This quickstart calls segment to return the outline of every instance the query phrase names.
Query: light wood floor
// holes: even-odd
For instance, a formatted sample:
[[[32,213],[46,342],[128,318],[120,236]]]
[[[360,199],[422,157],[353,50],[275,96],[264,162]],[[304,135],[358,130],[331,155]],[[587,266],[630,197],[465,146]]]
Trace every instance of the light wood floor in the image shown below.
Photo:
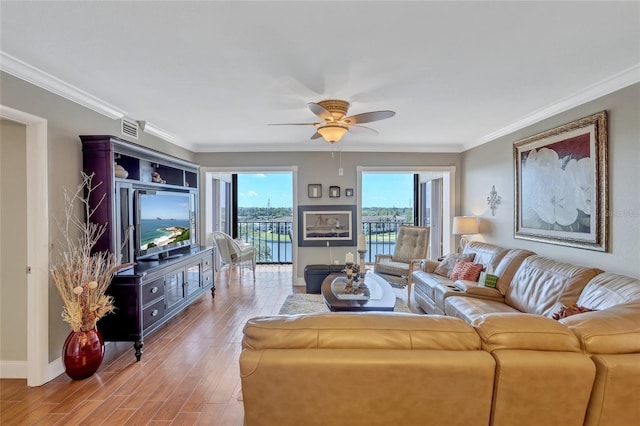
[[[28,388],[24,379],[0,379],[0,425],[71,425],[75,424],[180,425],[206,424],[226,426],[243,425],[243,405],[237,398],[240,388],[238,359],[241,348],[242,328],[247,319],[256,316],[277,314],[287,296],[294,292],[305,292],[304,287],[291,287],[291,266],[260,266],[257,271],[255,285],[250,271],[239,273],[224,268],[216,278],[216,297],[212,300],[210,292],[200,297],[197,301],[167,324],[145,339],[142,360],[136,363],[131,342],[109,343],[104,362],[96,374],[86,380],[72,381],[64,374],[38,388]],[[396,291],[398,295],[406,297],[406,292]]]

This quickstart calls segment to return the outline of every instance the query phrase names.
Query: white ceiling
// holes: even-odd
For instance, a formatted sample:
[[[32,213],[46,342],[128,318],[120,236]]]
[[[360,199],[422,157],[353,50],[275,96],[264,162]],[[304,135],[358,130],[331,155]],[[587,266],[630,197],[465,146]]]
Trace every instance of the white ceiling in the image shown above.
[[[148,122],[147,130],[194,151],[304,151],[332,149],[324,140],[308,140],[315,130],[312,126],[267,126],[271,123],[315,121],[306,102],[335,98],[351,101],[350,114],[387,109],[397,111],[394,118],[369,124],[380,134],[347,134],[335,148],[350,151],[459,152],[640,80],[640,2],[443,2],[215,1],[115,2],[81,1],[14,2],[0,1],[2,70],[29,80],[110,115]]]

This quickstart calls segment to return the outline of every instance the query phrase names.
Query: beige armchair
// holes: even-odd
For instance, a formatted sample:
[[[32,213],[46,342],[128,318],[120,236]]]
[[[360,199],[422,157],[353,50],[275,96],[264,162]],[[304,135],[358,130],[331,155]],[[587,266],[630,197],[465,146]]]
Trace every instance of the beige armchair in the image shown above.
[[[393,255],[380,254],[376,255],[374,268],[374,272],[380,275],[392,283],[407,286],[408,296],[408,302],[411,297],[412,277],[412,272],[420,266],[420,263],[426,259],[429,241],[430,227],[406,226],[401,226],[398,232],[397,239]]]
[[[222,261],[222,266],[229,265],[229,267],[238,267],[240,272],[244,268],[251,268],[255,282],[256,249],[252,246],[248,244],[240,244],[228,235],[222,232],[217,231],[213,233],[213,238],[216,245]]]

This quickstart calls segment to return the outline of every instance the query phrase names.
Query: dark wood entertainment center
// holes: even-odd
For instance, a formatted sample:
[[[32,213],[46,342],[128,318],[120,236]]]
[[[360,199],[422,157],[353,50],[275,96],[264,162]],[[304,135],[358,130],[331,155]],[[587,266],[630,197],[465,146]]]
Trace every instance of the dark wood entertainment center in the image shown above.
[[[121,255],[123,263],[135,262],[135,266],[115,275],[108,290],[115,300],[116,312],[101,318],[98,327],[105,341],[133,341],[137,361],[141,359],[144,337],[156,330],[193,302],[208,289],[214,297],[213,248],[198,245],[198,165],[140,146],[114,136],[99,135],[94,136],[79,136],[82,142],[84,173],[94,174],[93,184],[101,183],[91,195],[90,202],[93,207],[98,206],[93,218],[96,223],[107,223],[107,230],[93,249],[100,251],[108,250]],[[154,256],[140,256],[139,236],[136,232],[136,192],[154,193],[168,191],[174,194],[189,196],[195,203],[189,218],[191,234],[188,241],[176,243],[176,247]]]

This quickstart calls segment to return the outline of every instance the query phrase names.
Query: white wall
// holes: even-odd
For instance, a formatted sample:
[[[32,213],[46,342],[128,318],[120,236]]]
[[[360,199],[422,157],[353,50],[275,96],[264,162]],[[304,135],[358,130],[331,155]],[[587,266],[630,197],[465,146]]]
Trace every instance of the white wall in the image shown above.
[[[640,277],[640,83],[613,93],[466,152],[462,154],[461,171],[461,195],[465,214],[481,215],[481,234],[474,239],[480,239],[506,247],[516,247],[528,249],[542,255],[573,263],[601,268],[610,271]],[[513,142],[549,129],[598,112],[604,110],[608,111],[609,173],[609,252],[605,253],[519,239],[514,239],[514,199]],[[493,184],[502,200],[496,210],[496,215],[492,216],[486,201]]]

